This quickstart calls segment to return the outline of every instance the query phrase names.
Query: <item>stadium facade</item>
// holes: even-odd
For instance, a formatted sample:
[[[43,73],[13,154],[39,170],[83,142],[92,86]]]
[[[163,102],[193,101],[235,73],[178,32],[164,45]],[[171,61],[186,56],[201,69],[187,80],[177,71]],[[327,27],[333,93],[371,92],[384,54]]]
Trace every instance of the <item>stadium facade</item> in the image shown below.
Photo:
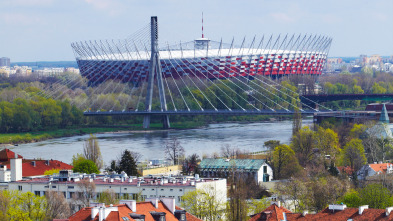
[[[316,36],[287,35],[280,40],[280,36],[267,38],[256,41],[255,38],[248,44],[243,40],[240,46],[233,43],[229,44],[202,38],[189,42],[170,45],[159,46],[160,65],[163,77],[171,77],[176,79],[185,76],[215,79],[221,79],[230,77],[251,78],[256,75],[262,75],[274,78],[292,75],[311,75],[316,76],[321,75],[325,64],[332,39],[328,37]],[[150,59],[149,42],[137,44],[134,40],[127,39],[119,41],[94,41],[73,43],[72,47],[74,51],[81,75],[85,77],[92,83],[99,83],[109,79],[115,79],[125,82],[137,82],[146,81],[148,76]]]

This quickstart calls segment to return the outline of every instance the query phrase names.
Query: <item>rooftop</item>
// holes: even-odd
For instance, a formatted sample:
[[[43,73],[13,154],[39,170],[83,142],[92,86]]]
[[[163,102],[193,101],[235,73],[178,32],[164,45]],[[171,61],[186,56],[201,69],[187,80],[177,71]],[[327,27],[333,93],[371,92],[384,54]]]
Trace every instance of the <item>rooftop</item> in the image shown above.
[[[201,161],[200,165],[201,169],[225,169],[232,168],[234,167],[238,169],[251,170],[259,170],[266,161],[262,159],[222,159],[206,158]]]

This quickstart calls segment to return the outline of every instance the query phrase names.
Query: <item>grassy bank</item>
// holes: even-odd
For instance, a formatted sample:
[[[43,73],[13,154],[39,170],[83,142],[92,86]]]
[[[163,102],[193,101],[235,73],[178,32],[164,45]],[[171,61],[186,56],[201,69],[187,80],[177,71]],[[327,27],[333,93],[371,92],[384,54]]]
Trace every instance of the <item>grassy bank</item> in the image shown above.
[[[94,125],[87,127],[79,128],[75,128],[57,129],[34,132],[22,133],[14,133],[0,134],[0,144],[17,144],[34,142],[41,141],[53,138],[66,137],[78,135],[91,134],[109,132],[114,132],[135,130],[142,131],[144,130],[142,124],[133,124],[129,125],[118,125],[110,126]],[[171,124],[171,128],[176,129],[186,129],[197,128],[205,125],[205,123],[197,122],[175,122]],[[162,130],[162,123],[151,123],[149,130]]]

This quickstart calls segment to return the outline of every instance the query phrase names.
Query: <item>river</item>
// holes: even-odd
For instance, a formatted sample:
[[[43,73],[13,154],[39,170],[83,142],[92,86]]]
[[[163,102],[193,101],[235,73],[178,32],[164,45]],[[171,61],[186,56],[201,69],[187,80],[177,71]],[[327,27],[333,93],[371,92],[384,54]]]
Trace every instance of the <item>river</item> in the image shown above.
[[[292,121],[280,121],[276,122],[240,123],[227,123],[211,124],[204,128],[183,130],[155,131],[146,133],[144,132],[128,132],[114,133],[96,134],[98,139],[104,161],[107,166],[112,159],[116,159],[125,148],[142,154],[142,159],[164,159],[165,155],[163,145],[167,140],[176,137],[184,148],[187,156],[194,153],[201,155],[206,154],[219,153],[221,148],[225,143],[246,151],[258,151],[265,150],[263,145],[265,141],[272,140],[279,140],[283,143],[289,143],[292,131]],[[54,159],[70,163],[73,155],[82,152],[84,142],[90,135],[84,135],[82,136],[76,136],[52,139],[40,142],[25,144],[9,148],[27,159],[39,158],[44,159]],[[303,120],[303,124],[311,124],[312,120]]]

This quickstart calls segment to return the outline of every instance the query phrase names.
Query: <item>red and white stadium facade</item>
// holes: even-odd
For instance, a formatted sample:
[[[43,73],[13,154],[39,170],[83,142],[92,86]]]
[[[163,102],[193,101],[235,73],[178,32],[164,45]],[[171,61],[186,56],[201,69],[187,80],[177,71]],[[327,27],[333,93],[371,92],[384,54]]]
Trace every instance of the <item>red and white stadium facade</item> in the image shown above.
[[[186,43],[170,46],[160,47],[160,53],[161,70],[164,77],[178,78],[187,75],[202,78],[219,79],[231,77],[252,77],[258,75],[269,76],[275,78],[290,75],[312,75],[317,76],[321,74],[325,64],[332,39],[327,37],[317,36],[302,36],[297,37],[293,36],[291,41],[270,40],[266,47],[254,46],[254,41],[248,46],[244,46],[244,41],[240,47],[210,40],[206,38],[202,38]],[[81,75],[87,78],[90,82],[97,83],[110,79],[115,79],[125,82],[134,82],[146,81],[149,71],[150,54],[145,45],[142,50],[120,41],[116,43],[112,42],[91,41],[72,44],[80,71]]]

